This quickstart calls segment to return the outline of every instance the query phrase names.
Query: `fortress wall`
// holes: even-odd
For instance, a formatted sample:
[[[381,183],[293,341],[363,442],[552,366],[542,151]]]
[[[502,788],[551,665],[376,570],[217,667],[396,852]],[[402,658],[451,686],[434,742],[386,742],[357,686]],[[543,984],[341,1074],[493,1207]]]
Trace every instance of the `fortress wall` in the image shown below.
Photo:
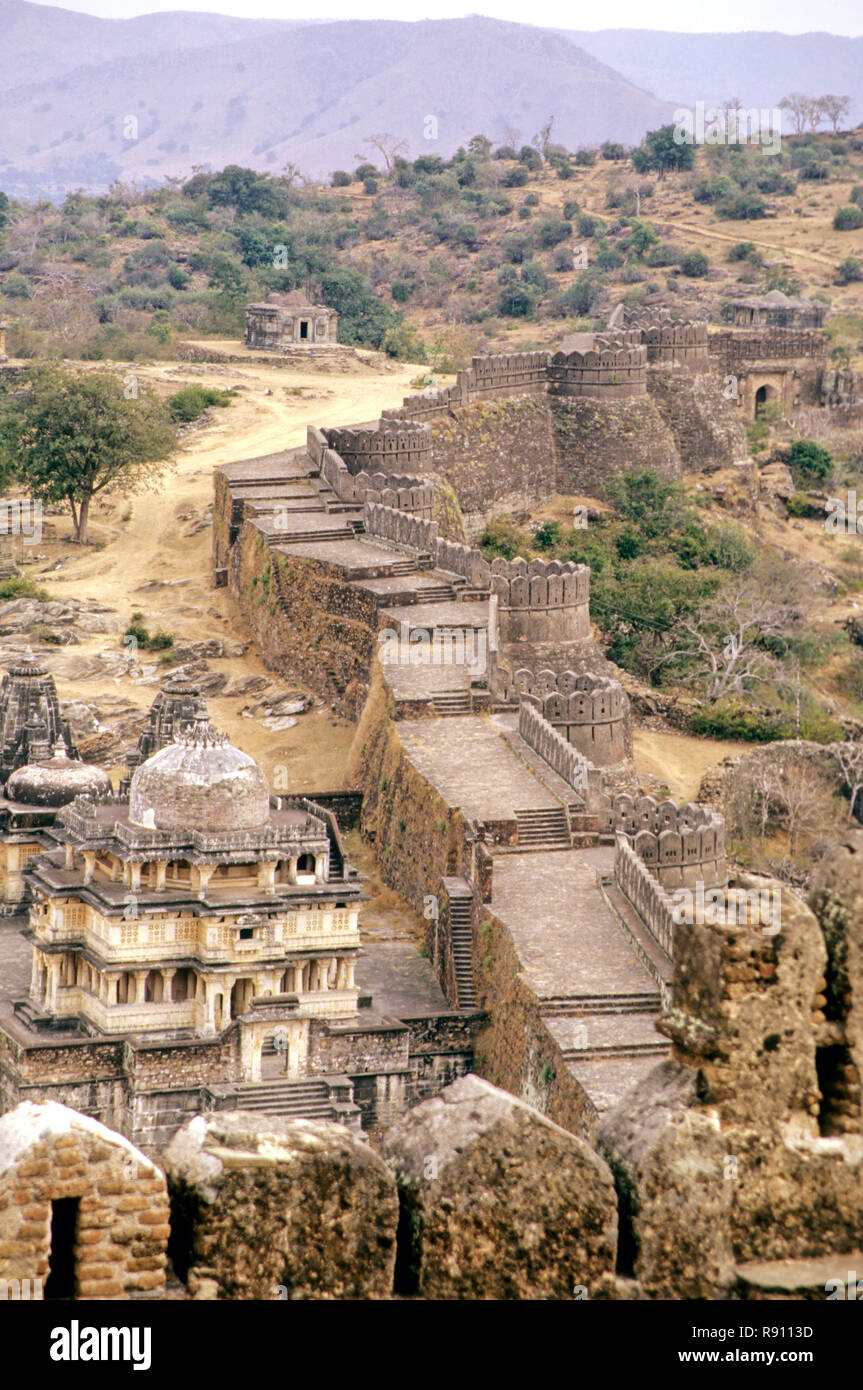
[[[519,734],[549,765],[565,782],[581,795],[589,811],[601,793],[601,777],[597,768],[570,742],[544,718],[541,712],[528,698],[523,698],[519,706]]]
[[[325,428],[321,431],[329,447],[339,455],[350,473],[369,472],[428,472],[430,463],[431,435],[428,425],[421,422],[397,420],[383,418],[374,425],[349,428]]]
[[[586,352],[558,353],[552,357],[549,369],[549,394],[553,396],[584,397],[600,400],[621,400],[646,395],[647,349],[641,346],[603,348]]]
[[[483,843],[458,806],[451,805],[413,764],[399,737],[400,725],[392,719],[392,702],[377,661],[371,692],[359,724],[349,763],[348,773],[363,792],[362,830],[372,839],[386,881],[421,910],[430,898],[440,899],[443,876],[463,877],[477,885],[477,900],[491,897],[487,881],[483,889]],[[536,994],[525,984],[511,933],[484,902],[475,916],[474,968],[478,1005],[489,1013],[475,1040],[474,1071],[537,1106],[551,1119],[576,1134],[589,1135],[597,1122],[594,1106],[569,1071],[560,1047],[548,1030]],[[435,919],[426,919],[426,950],[450,1003],[456,998],[450,953],[445,948]],[[492,827],[495,841],[514,843],[517,831],[515,820]]]
[[[323,560],[294,557],[269,546],[252,522],[245,522],[231,557],[227,581],[249,626],[267,667],[277,673],[296,672],[316,691],[349,717],[356,717],[362,707],[368,687],[371,660],[376,647],[376,608],[369,594],[346,583],[341,570]]]
[[[605,767],[618,763],[631,754],[631,734],[628,699],[618,681],[602,675],[580,674],[570,671],[559,673],[544,669],[536,674],[521,668],[512,675],[504,668],[496,670],[495,693],[499,699],[527,701],[537,709],[547,723],[585,758],[598,767]]]
[[[654,876],[647,865],[634,850],[624,835],[617,835],[614,871],[618,886],[636,910],[658,944],[671,960],[673,954],[674,936],[674,902],[669,894]]]
[[[700,883],[706,888],[726,886],[728,878],[725,856],[725,819],[709,808],[695,803],[678,804],[670,800],[658,802],[652,797],[633,798],[622,793],[611,802],[611,829],[628,840],[636,854],[663,888],[695,887]]]
[[[557,492],[599,497],[603,485],[610,479],[630,470],[647,469],[664,478],[682,477],[683,467],[672,430],[649,394],[628,400],[557,398],[550,401],[553,421]]]
[[[716,358],[724,365],[730,367],[743,362],[778,361],[792,362],[796,359],[813,359],[825,364],[830,340],[826,333],[814,331],[774,331],[766,330],[746,332],[721,331],[709,335],[709,352],[711,357]]]
[[[669,433],[681,460],[697,460],[697,467],[703,470],[720,469],[748,456],[749,452],[744,423],[736,401],[725,397],[723,379],[717,372],[704,369],[684,373],[667,369],[660,365],[648,371],[648,394]]]

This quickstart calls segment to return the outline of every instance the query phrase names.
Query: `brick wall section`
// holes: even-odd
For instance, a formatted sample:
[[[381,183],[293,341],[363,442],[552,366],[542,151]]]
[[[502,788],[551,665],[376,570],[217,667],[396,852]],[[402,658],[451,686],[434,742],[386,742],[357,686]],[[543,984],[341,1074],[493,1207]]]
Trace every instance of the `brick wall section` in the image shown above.
[[[80,1199],[74,1241],[76,1297],[87,1299],[120,1299],[142,1294],[158,1294],[164,1287],[169,1214],[164,1176],[155,1165],[126,1141],[97,1122],[56,1104],[36,1105],[26,1103],[0,1118],[0,1279],[46,1279],[49,1273],[52,1202],[64,1198]]]

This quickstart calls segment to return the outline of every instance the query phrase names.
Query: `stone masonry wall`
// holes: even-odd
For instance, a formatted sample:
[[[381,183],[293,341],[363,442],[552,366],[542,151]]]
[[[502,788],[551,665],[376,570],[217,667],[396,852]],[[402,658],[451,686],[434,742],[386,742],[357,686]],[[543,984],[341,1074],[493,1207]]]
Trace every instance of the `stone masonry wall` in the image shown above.
[[[97,1122],[61,1105],[25,1103],[0,1118],[0,1279],[41,1280],[38,1296],[43,1296],[49,1274],[53,1203],[64,1200],[79,1203],[69,1227],[74,1263],[74,1297],[89,1299],[117,1299],[157,1293],[164,1288],[169,1216],[165,1178],[156,1166],[122,1137]]]

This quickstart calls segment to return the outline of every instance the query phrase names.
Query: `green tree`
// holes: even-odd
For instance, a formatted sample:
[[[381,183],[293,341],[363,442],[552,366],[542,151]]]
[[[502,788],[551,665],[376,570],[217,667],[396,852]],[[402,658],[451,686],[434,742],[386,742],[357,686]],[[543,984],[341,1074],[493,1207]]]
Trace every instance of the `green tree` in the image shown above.
[[[656,171],[661,179],[669,171],[691,170],[696,159],[693,144],[675,142],[675,125],[669,124],[648,133],[639,147],[632,152],[633,166],[638,173]]]
[[[54,364],[42,364],[28,372],[26,389],[0,401],[0,468],[10,469],[35,498],[47,503],[68,502],[78,542],[88,543],[88,519],[93,496],[112,488],[125,494],[139,490],[158,477],[176,442],[176,431],[164,404],[151,392],[134,387],[133,399],[128,398],[130,386],[108,371],[67,370]]]

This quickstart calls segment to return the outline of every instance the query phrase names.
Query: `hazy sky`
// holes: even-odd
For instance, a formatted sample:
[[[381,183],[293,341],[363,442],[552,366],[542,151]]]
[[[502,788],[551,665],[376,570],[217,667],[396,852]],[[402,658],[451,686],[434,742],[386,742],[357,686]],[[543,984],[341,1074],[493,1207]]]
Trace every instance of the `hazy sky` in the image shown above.
[[[814,7],[810,0],[724,0],[718,5],[695,5],[689,0],[623,0],[606,0],[589,15],[570,0],[534,0],[527,6],[519,0],[488,0],[473,12],[508,20],[556,27],[587,30],[603,28],[646,28],[692,32],[725,32],[741,30],[770,30],[788,33],[825,32],[855,36],[863,34],[863,3],[859,0],[822,0]],[[253,17],[296,19],[311,18],[319,6],[306,0],[66,0],[58,8],[72,9],[108,18],[125,18],[144,13],[167,10],[193,10]],[[452,0],[417,0],[415,8],[406,6],[403,0],[323,0],[321,18],[379,18],[402,20],[457,17],[471,12],[471,5]]]

